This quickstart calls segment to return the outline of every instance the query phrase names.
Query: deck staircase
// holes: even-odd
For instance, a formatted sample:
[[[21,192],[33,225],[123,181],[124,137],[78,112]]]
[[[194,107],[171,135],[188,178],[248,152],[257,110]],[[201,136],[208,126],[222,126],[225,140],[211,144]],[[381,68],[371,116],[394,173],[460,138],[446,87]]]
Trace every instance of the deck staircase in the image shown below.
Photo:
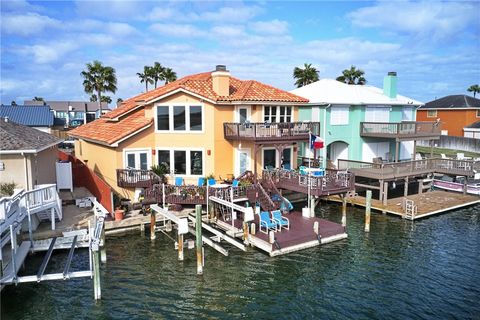
[[[261,183],[257,183],[256,186],[256,191],[258,195],[257,196],[256,201],[259,203],[262,210],[267,211],[275,210],[278,208],[276,203],[272,200],[269,194],[264,188]]]
[[[288,208],[288,204],[285,200],[285,199],[281,194],[276,185],[271,175],[264,175],[263,178],[260,183],[261,183],[265,190],[270,194],[271,198],[272,199],[272,196],[276,195],[278,200],[272,200],[275,203],[275,207],[277,208],[281,208],[283,203],[283,208]]]

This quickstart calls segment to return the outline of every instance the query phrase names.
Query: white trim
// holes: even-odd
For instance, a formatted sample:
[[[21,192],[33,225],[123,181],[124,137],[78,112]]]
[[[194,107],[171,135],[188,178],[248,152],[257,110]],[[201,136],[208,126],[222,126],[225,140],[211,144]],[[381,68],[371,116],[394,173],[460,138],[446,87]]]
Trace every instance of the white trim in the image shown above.
[[[205,106],[203,102],[193,103],[186,103],[181,102],[177,103],[162,104],[160,103],[154,105],[154,127],[155,133],[181,134],[205,134]],[[202,120],[201,118],[202,126],[202,130],[190,130],[190,108],[193,106],[201,106]],[[185,130],[174,130],[174,115],[173,111],[175,106],[181,106],[185,107]],[[158,130],[158,118],[157,113],[158,107],[168,107],[169,123],[170,130]]]
[[[151,169],[152,163],[151,158],[152,152],[152,148],[148,147],[144,147],[146,148],[125,148],[122,150],[123,154],[123,168],[127,168],[127,163],[128,165],[127,158],[127,153],[134,154],[138,154],[146,152],[147,154],[147,170]],[[136,168],[139,169],[141,168]]]
[[[205,101],[207,101],[213,104],[217,104],[217,102],[208,98],[205,97],[192,92],[184,89],[183,88],[179,88],[172,91],[158,97],[152,99],[145,102],[145,104],[148,104],[153,103],[159,100],[175,94],[181,92],[188,94],[201,100],[200,101],[200,102]]]
[[[151,126],[152,123],[149,123],[148,125],[130,134],[123,138],[112,144],[111,145],[111,146],[116,147],[118,147],[120,143],[126,140],[135,135]]]
[[[57,145],[64,141],[64,139],[59,139],[59,141],[42,147],[38,149],[34,149],[16,150],[0,150],[0,154],[12,154],[31,153],[38,153],[45,150],[49,148]]]
[[[480,107],[464,107],[458,108],[454,107],[450,108],[446,107],[448,108],[437,107],[439,108],[419,108],[420,111],[435,110],[453,110],[451,111],[460,110],[480,110]]]
[[[468,128],[464,127],[463,130],[465,131],[480,132],[480,128]]]
[[[200,177],[205,176],[206,168],[205,169],[206,161],[206,153],[205,148],[189,147],[161,147],[157,146],[155,149],[156,151],[155,160],[155,164],[158,165],[158,151],[169,151],[170,153],[169,166],[170,164],[170,171],[169,176],[182,177]],[[177,174],[173,172],[175,166],[174,161],[174,151],[186,151],[186,174]],[[189,151],[202,151],[202,175],[197,175],[191,174],[191,156]]]
[[[250,105],[236,105],[235,107],[234,122],[240,123],[240,109],[246,109],[247,111],[247,120],[251,122],[252,116],[252,111],[251,113],[252,106]]]
[[[252,153],[250,148],[243,148],[237,147],[236,149],[235,147],[234,159],[235,163],[234,170],[235,176],[239,176],[241,174],[240,169],[240,153],[244,152],[247,153],[248,161],[247,167],[246,170],[248,170],[252,171],[252,160],[251,153]]]

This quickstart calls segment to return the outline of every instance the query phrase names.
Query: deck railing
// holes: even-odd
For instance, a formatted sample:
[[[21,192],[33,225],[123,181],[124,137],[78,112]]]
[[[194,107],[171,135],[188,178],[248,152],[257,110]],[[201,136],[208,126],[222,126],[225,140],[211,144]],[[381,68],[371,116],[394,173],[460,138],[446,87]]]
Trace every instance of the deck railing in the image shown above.
[[[224,123],[224,137],[228,140],[245,140],[258,141],[281,140],[293,141],[304,140],[309,140],[309,131],[315,134],[319,134],[320,130],[320,122],[289,122],[287,123]]]
[[[331,170],[326,170],[326,175],[318,177],[301,174],[295,171],[279,169],[262,172],[265,175],[269,175],[279,189],[280,188],[300,192],[307,193],[309,188],[312,195],[317,196],[322,196],[343,193],[350,191],[354,189],[355,177],[353,173],[345,171]]]
[[[463,160],[436,158],[431,158],[427,159],[401,162],[377,163],[338,159],[338,165],[340,170],[348,170],[354,172],[356,176],[359,176],[376,179],[388,179],[432,173],[439,173],[459,175],[473,176],[476,172],[480,172],[480,161]]]
[[[161,182],[160,177],[150,170],[132,169],[117,169],[117,184],[119,187],[130,188],[147,188],[152,186]]]
[[[360,122],[360,135],[366,137],[379,137],[406,138],[425,137],[440,136],[441,132],[441,122],[428,122],[406,121],[397,123],[387,122]]]

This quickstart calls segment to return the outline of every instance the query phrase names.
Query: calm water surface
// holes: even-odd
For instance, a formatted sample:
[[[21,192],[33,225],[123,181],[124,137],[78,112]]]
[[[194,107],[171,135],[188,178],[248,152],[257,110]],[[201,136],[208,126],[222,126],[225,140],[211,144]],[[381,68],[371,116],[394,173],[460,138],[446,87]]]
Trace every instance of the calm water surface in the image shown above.
[[[195,250],[185,251],[185,261],[179,262],[171,240],[159,233],[154,243],[138,234],[108,238],[108,264],[102,271],[102,300],[96,304],[93,299],[92,281],[85,279],[10,286],[1,293],[1,319],[230,319],[239,318],[284,319],[480,319],[480,205],[411,223],[395,217],[373,214],[370,234],[363,233],[363,210],[349,207],[347,223],[349,238],[338,242],[274,258],[252,249],[245,253],[232,248],[228,258],[207,247],[204,276],[197,276]],[[341,221],[340,206],[324,204],[316,214],[337,223]],[[54,254],[49,271],[62,270],[67,253]],[[83,258],[75,260],[72,267],[85,269],[86,254],[83,250]],[[34,256],[33,261],[40,264],[42,258]],[[26,271],[31,274],[37,271],[33,268]]]

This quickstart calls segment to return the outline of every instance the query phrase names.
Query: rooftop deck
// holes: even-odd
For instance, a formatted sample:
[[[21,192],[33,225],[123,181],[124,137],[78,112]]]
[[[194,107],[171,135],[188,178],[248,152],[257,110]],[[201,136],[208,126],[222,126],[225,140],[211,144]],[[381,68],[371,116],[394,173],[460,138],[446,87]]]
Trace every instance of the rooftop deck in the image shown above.
[[[411,177],[425,175],[431,173],[441,173],[455,175],[470,176],[474,176],[475,172],[480,172],[480,161],[433,158],[429,159],[402,162],[384,163],[375,163],[338,159],[338,165],[340,170],[347,170],[354,173],[355,176],[381,180],[393,180],[401,178]]]
[[[224,123],[224,136],[226,140],[233,141],[252,141],[257,143],[266,142],[287,142],[308,141],[310,132],[317,134],[320,132],[320,122],[290,122],[288,123]]]
[[[405,121],[400,123],[384,122],[360,122],[360,136],[365,137],[390,138],[394,138],[398,141],[409,140],[420,140],[439,139],[441,132],[441,124],[438,122],[427,122]]]

